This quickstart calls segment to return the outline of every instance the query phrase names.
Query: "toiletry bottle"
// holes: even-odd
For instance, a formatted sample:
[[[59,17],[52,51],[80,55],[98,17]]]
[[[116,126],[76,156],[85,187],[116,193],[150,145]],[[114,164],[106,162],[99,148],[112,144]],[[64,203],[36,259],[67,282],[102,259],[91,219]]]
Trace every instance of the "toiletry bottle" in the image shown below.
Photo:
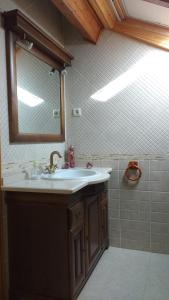
[[[71,144],[68,149],[68,160],[69,166],[70,168],[74,168],[75,166],[75,159],[74,148]]]

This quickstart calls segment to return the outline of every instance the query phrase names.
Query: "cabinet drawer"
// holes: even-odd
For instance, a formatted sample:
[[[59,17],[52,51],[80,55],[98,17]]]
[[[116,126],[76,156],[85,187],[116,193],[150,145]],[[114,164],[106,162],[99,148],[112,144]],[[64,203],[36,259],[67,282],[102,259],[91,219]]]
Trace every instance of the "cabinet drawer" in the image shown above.
[[[73,206],[74,207],[69,208],[70,224],[70,228],[74,228],[79,226],[80,225],[84,222],[84,207],[82,202],[80,202]]]

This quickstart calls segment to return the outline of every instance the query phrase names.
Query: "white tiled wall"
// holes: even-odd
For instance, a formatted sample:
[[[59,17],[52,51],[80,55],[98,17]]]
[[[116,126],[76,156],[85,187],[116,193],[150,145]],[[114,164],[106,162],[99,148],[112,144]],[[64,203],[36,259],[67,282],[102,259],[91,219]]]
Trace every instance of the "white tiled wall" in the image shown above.
[[[92,161],[95,166],[109,166],[113,168],[111,179],[108,186],[109,202],[109,232],[110,244],[113,246],[158,252],[169,253],[169,120],[169,87],[168,83],[169,73],[169,53],[149,46],[108,31],[103,32],[96,46],[83,41],[74,31],[74,34],[68,27],[66,38],[67,46],[75,58],[72,68],[68,70],[68,75],[66,79],[67,89],[67,120],[68,142],[75,146],[77,164],[84,166],[87,161]],[[130,160],[138,160],[143,173],[138,184],[134,186],[128,185],[123,179],[124,172]],[[106,102],[92,100],[91,95],[112,81],[114,81],[114,90],[118,92]],[[71,113],[72,107],[82,107],[82,118],[72,118]]]
[[[5,34],[4,30],[2,26],[0,26],[0,42],[1,48],[0,71],[0,102],[1,120],[0,118],[1,135],[2,139],[1,139],[3,170],[3,174],[10,168],[18,169],[18,166],[23,163],[27,163],[33,160],[40,160],[44,161],[44,159],[48,160],[50,152],[57,149],[59,151],[63,154],[65,149],[65,143],[26,144],[9,144],[8,116],[7,93],[6,68],[5,38]],[[54,9],[52,3],[48,3],[51,1],[45,0],[42,1],[38,0],[31,1],[29,0],[12,0],[14,1],[6,0],[0,0],[0,11],[6,11],[17,8],[21,10],[40,26],[45,30],[56,40],[63,45],[63,37],[62,30],[61,17],[59,13]]]
[[[75,38],[72,41],[72,46],[69,40],[69,48],[71,52],[75,57],[72,68],[68,70],[67,83],[67,91],[69,106],[69,131],[68,138],[73,144],[77,146],[76,150],[78,154],[138,154],[169,154],[169,134],[168,130],[169,118],[169,87],[168,83],[169,73],[169,53],[158,49],[153,48],[127,38],[115,33],[105,31],[101,36],[96,46]],[[113,82],[112,90],[118,90],[114,96],[105,102],[100,102],[92,99],[90,96],[111,82]],[[71,109],[74,107],[82,107],[82,118],[71,118]]]

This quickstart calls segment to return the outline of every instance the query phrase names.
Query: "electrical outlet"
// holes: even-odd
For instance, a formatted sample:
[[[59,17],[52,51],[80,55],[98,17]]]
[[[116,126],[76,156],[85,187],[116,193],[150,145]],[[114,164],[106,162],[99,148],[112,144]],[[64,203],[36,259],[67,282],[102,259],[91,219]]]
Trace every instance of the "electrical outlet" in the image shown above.
[[[53,109],[53,118],[60,118],[60,109]]]
[[[76,117],[80,117],[82,115],[82,111],[81,108],[73,108],[72,111],[72,116]]]

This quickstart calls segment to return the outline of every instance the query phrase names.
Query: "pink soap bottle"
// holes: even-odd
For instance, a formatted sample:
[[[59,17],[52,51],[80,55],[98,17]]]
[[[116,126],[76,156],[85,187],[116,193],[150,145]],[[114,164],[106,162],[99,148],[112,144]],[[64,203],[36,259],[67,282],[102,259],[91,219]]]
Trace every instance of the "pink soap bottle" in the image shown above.
[[[68,149],[68,160],[69,166],[70,168],[74,168],[75,166],[75,157],[74,148],[71,144]]]

